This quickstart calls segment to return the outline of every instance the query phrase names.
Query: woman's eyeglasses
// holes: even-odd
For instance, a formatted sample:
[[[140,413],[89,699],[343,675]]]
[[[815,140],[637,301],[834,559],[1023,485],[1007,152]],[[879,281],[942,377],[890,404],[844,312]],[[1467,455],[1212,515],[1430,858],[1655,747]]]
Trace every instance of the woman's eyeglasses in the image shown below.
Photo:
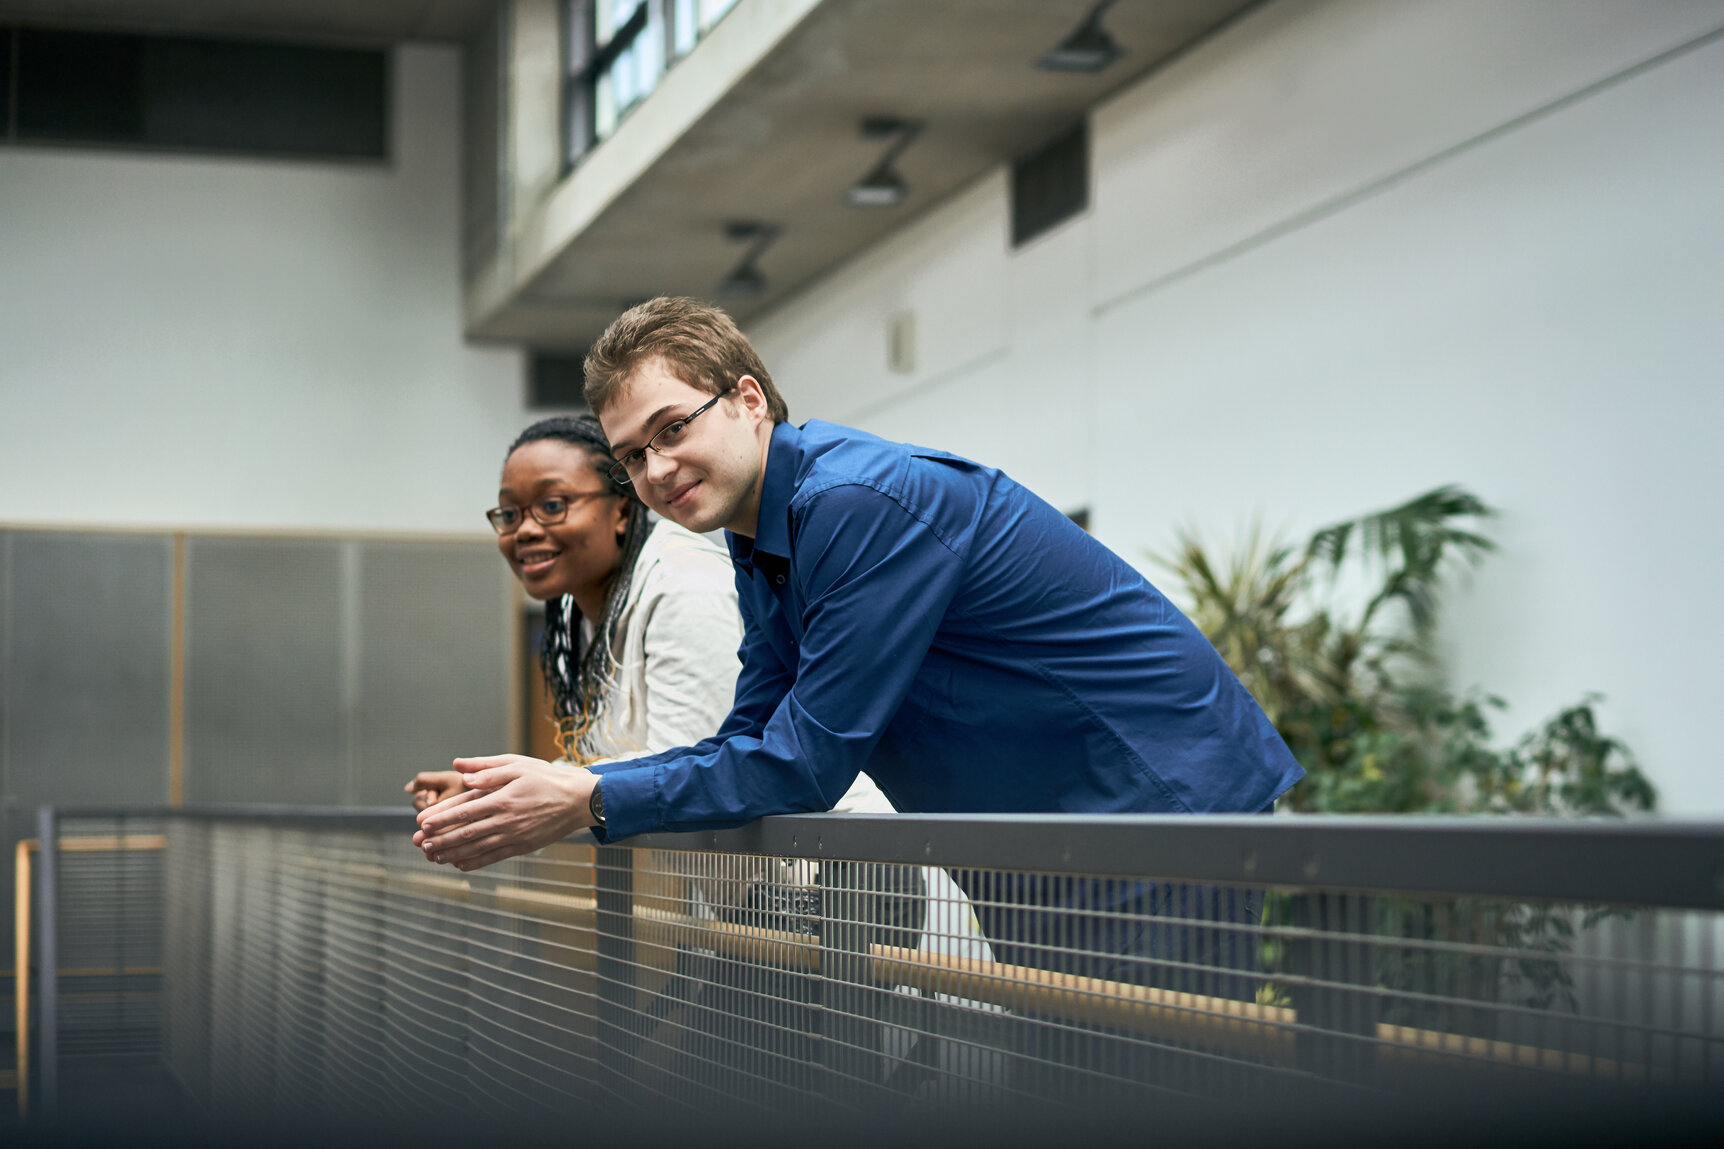
[[[547,495],[536,500],[524,511],[519,507],[501,505],[486,511],[486,517],[498,535],[508,535],[516,531],[524,520],[524,514],[529,513],[537,523],[548,526],[564,521],[573,503],[585,498],[600,497],[613,493],[608,491],[597,491],[566,495]]]

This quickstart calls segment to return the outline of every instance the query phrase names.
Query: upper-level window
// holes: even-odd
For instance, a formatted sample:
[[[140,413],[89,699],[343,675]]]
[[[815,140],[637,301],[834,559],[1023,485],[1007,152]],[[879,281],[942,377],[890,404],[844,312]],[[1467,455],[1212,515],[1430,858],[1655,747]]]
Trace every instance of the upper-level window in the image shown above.
[[[615,130],[626,114],[652,91],[670,66],[694,48],[698,41],[737,0],[564,0],[564,164],[569,167]]]
[[[308,159],[377,160],[388,157],[389,61],[385,51],[283,43],[0,26],[0,142]]]

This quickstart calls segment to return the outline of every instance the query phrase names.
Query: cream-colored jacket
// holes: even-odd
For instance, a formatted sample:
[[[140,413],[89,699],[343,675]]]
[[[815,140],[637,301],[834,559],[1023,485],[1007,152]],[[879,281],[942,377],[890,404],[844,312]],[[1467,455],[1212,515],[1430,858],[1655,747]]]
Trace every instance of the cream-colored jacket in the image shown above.
[[[730,555],[721,545],[668,521],[658,521],[634,564],[628,595],[617,618],[611,644],[612,664],[600,715],[582,740],[581,751],[599,759],[629,758],[694,744],[713,735],[729,712],[740,667],[738,655],[742,632]],[[592,638],[591,625],[582,619],[583,645]]]

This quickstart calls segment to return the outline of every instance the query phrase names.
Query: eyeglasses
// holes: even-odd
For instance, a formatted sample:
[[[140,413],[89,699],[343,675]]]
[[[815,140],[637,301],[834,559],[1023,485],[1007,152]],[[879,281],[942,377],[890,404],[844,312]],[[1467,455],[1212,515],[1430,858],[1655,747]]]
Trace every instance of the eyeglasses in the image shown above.
[[[629,483],[645,469],[647,450],[662,454],[674,449],[683,441],[689,426],[693,421],[712,407],[730,391],[726,390],[715,396],[689,414],[664,426],[649,439],[644,447],[632,451],[620,457],[619,461],[609,469],[609,475],[615,481],[622,484]]]
[[[586,498],[601,497],[614,493],[607,491],[595,491],[566,495],[548,495],[535,500],[525,512],[522,508],[504,505],[492,508],[486,512],[486,517],[498,535],[513,534],[523,522],[525,513],[529,513],[538,524],[549,526],[565,520],[573,503]]]

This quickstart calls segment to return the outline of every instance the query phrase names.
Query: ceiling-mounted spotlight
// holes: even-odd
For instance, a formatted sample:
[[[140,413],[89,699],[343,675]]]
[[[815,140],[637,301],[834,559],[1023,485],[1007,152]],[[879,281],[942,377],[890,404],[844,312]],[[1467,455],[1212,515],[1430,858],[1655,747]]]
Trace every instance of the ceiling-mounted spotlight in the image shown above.
[[[725,229],[726,237],[734,242],[743,242],[749,244],[737,265],[717,284],[717,292],[721,295],[736,298],[749,298],[761,296],[767,288],[767,279],[757,266],[757,260],[779,234],[777,226],[766,222],[745,220],[727,222]]]
[[[1039,68],[1055,71],[1095,73],[1106,68],[1123,54],[1123,50],[1102,25],[1102,15],[1116,0],[1099,0],[1079,26],[1056,47],[1036,61]]]
[[[864,139],[877,140],[888,139],[893,140],[874,167],[845,193],[846,203],[858,207],[892,207],[902,203],[908,197],[909,185],[894,166],[896,160],[920,134],[923,125],[919,122],[887,117],[869,117],[862,122],[861,133]]]
[[[902,203],[908,196],[908,184],[890,165],[882,165],[875,168],[855,184],[846,190],[845,201],[853,207],[891,207]]]
[[[753,264],[751,259],[739,265],[718,282],[717,291],[722,296],[734,298],[753,298],[764,294],[766,287],[766,280],[762,272]]]

